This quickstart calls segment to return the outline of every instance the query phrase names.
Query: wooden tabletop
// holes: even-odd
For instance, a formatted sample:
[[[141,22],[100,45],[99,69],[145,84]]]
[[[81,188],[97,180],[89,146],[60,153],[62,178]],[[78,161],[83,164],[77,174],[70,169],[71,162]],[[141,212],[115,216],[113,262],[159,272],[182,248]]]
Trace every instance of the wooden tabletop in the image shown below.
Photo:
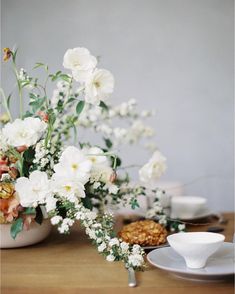
[[[40,294],[48,293],[52,294],[57,293],[94,293],[98,294],[133,293],[155,293],[164,294],[187,293],[191,294],[198,293],[228,294],[233,293],[233,281],[221,282],[194,282],[177,278],[159,269],[149,266],[146,271],[137,273],[137,277],[138,287],[130,289],[127,285],[127,272],[121,262],[115,262],[111,263],[104,260],[97,252],[78,225],[76,225],[69,236],[60,235],[54,230],[50,236],[42,243],[29,247],[17,249],[9,249],[1,250],[1,280],[2,294],[12,293],[16,294],[20,293],[25,294],[29,293]],[[226,241],[231,242],[234,233],[233,220],[233,213],[226,213],[224,215],[228,222],[224,227],[223,233],[226,237]],[[195,228],[190,227],[190,230],[205,231],[207,226],[198,226]]]

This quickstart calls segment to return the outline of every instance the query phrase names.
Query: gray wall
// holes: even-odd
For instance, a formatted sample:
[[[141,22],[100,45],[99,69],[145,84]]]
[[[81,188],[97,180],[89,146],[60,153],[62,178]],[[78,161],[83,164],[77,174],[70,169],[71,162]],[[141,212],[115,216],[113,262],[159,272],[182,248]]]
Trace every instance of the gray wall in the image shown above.
[[[208,198],[212,209],[232,210],[233,206],[233,0],[68,0],[2,0],[1,23],[2,47],[17,44],[20,50],[19,59],[23,68],[30,69],[35,61],[44,61],[51,64],[53,70],[61,68],[62,58],[66,49],[84,45],[95,55],[102,55],[101,66],[112,71],[116,79],[116,87],[113,99],[119,102],[133,97],[138,100],[141,108],[157,108],[157,117],[150,122],[156,129],[156,143],[168,159],[168,170],[164,180],[176,180],[189,184],[185,186],[187,194],[201,195]],[[126,163],[135,162],[144,163],[149,155],[135,146],[132,152],[129,147],[126,152],[122,152]],[[9,73],[4,64],[2,83],[5,88],[9,89],[11,80],[5,75]],[[15,112],[18,105],[15,101]],[[136,173],[131,171],[135,178]]]

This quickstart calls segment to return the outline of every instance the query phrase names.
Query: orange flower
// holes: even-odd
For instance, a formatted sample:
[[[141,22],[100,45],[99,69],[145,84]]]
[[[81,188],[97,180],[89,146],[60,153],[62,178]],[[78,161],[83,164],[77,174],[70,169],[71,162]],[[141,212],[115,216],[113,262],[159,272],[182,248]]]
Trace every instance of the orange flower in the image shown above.
[[[8,48],[4,48],[3,50],[4,54],[3,59],[4,61],[8,61],[11,57],[13,55],[12,51]]]

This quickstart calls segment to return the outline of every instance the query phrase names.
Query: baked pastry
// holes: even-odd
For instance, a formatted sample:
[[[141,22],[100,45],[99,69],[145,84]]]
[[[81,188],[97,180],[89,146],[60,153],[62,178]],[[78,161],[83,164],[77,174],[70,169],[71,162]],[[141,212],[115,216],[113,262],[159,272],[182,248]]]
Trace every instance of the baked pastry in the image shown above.
[[[138,244],[142,246],[157,246],[166,242],[167,232],[165,228],[161,225],[157,223],[152,220],[143,220],[141,221],[136,221],[124,226],[122,230],[119,232],[119,236],[122,240],[131,244]]]

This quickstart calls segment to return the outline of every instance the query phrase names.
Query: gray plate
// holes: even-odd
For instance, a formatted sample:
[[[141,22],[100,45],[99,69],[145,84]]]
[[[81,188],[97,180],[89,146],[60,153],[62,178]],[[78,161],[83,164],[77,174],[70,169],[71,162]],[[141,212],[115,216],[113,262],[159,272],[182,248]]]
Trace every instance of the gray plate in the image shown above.
[[[234,244],[225,242],[218,251],[211,256],[208,260],[205,268],[199,269],[191,269],[187,268],[184,259],[179,255],[170,247],[156,249],[150,252],[147,256],[148,261],[154,266],[167,271],[182,278],[194,280],[204,280],[208,281],[219,280],[223,280],[229,278],[234,275]]]

